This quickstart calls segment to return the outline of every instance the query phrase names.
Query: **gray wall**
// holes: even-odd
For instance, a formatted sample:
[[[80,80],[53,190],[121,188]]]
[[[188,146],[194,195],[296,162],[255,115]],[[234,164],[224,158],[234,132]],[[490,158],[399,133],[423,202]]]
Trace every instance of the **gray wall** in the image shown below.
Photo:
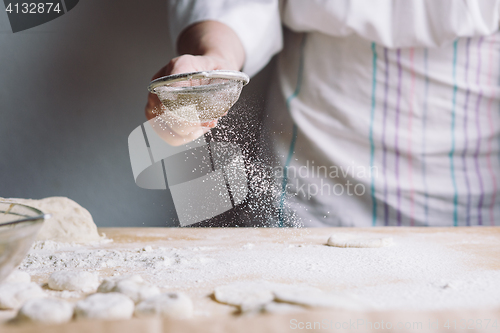
[[[26,31],[12,34],[5,11],[0,11],[0,197],[42,198],[49,196],[68,196],[89,210],[98,226],[176,226],[176,217],[169,192],[146,190],[137,187],[133,181],[128,152],[127,139],[130,132],[145,121],[143,110],[146,99],[146,87],[151,76],[173,56],[168,39],[165,0],[128,2],[118,1],[86,0],[80,2],[73,10],[53,21]],[[245,90],[241,100],[253,101],[252,112],[259,112],[263,101],[263,82],[267,81],[266,74],[260,73]]]

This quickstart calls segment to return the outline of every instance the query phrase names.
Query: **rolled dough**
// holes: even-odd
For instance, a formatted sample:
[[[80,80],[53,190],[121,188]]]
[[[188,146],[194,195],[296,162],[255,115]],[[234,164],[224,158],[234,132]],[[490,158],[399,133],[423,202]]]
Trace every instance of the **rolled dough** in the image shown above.
[[[75,310],[75,315],[77,319],[98,319],[113,320],[130,319],[134,311],[134,302],[128,297],[120,293],[111,292],[113,293],[98,293],[88,296],[87,298],[76,303]]]
[[[361,311],[366,309],[366,306],[360,302],[352,298],[344,296],[325,293],[321,291],[312,292],[309,290],[300,289],[294,290],[292,289],[284,290],[278,290],[274,292],[275,298],[278,302],[283,302],[311,307],[318,307],[333,308],[346,309],[356,311]]]
[[[84,208],[74,201],[65,197],[49,197],[40,200],[24,199],[15,198],[3,200],[19,203],[36,208],[47,214],[52,214],[51,218],[45,221],[37,237],[37,240],[50,240],[62,242],[70,242],[83,243],[87,242],[98,241],[103,238],[99,235],[95,224],[89,211]]]
[[[327,242],[327,245],[335,247],[350,248],[377,248],[389,246],[393,244],[393,239],[389,237],[376,238],[364,236],[360,236],[355,234],[343,233],[336,233],[331,235]]]
[[[73,291],[92,292],[96,290],[99,284],[98,277],[96,274],[85,271],[58,271],[51,274],[48,281],[48,285],[50,289],[63,291],[64,290]]]
[[[214,297],[219,302],[240,307],[244,311],[250,311],[253,309],[257,309],[274,300],[274,296],[270,288],[263,287],[264,284],[248,282],[238,282],[232,284],[216,287],[214,291]]]
[[[167,293],[161,294],[147,299],[138,304],[134,312],[135,316],[140,317],[155,315],[175,319],[183,319],[192,317],[193,313],[193,303],[189,297],[182,293],[169,292]]]
[[[70,321],[73,315],[73,305],[65,301],[56,299],[46,298],[38,298],[29,300],[22,306],[17,315],[17,321],[30,322],[49,324],[61,324]]]
[[[0,284],[0,310],[6,310],[17,309],[21,307],[28,299],[44,297],[46,296],[46,293],[41,289],[39,285],[33,282],[28,283],[4,283]]]

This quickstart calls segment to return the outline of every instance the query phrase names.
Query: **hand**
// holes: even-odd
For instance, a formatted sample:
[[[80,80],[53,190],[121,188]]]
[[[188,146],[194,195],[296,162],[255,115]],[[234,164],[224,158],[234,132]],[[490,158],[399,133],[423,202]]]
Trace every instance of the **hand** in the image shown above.
[[[240,40],[231,28],[219,22],[213,21],[204,21],[193,25],[185,30],[178,39],[178,51],[184,55],[172,59],[169,63],[153,76],[153,80],[160,77],[182,73],[211,70],[240,70],[243,66],[245,54]],[[149,93],[148,100],[145,110],[146,116],[153,126],[157,134],[165,141],[174,146],[178,146],[193,141],[217,125],[217,120],[204,123],[192,123],[181,120],[168,113],[156,94]]]
[[[147,104],[145,108],[146,117],[151,123],[157,134],[168,143],[174,146],[178,146],[192,141],[201,136],[217,125],[217,120],[203,123],[191,123],[169,115],[165,107],[160,101],[156,94],[149,93]],[[233,66],[221,58],[210,56],[200,56],[185,55],[172,59],[169,63],[153,76],[152,80],[161,77],[181,73],[207,70],[228,69]]]

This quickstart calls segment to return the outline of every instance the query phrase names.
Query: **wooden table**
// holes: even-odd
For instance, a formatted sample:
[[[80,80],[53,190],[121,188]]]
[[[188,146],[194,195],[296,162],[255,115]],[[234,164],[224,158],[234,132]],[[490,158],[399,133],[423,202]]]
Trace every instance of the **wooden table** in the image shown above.
[[[8,325],[0,326],[0,331],[5,333],[16,332],[107,332],[207,332],[338,332],[381,332],[383,327],[386,331],[415,332],[500,332],[500,307],[479,307],[471,309],[450,309],[435,311],[400,310],[359,312],[340,310],[313,309],[298,313],[282,314],[265,314],[253,316],[240,316],[232,314],[228,311],[213,311],[213,316],[196,318],[181,321],[169,320],[159,318],[133,319],[125,321],[100,321],[76,322],[55,326],[44,326],[28,325],[18,326]],[[183,228],[176,229],[164,228],[101,228],[99,232],[104,232],[113,242],[102,246],[109,249],[135,247],[149,245],[153,247],[162,246],[177,248],[194,247],[217,247],[219,252],[234,251],[249,243],[253,244],[257,247],[261,244],[281,244],[307,246],[323,246],[329,235],[340,230],[335,228],[295,229],[253,229],[237,228],[221,229],[217,228],[207,229]],[[429,244],[437,244],[468,257],[474,256],[475,260],[467,267],[471,270],[500,270],[500,227],[483,227],[481,228],[380,228],[360,229],[346,228],[339,231],[353,233],[365,233],[373,235],[390,235],[401,242],[416,237],[428,240]],[[200,285],[199,289],[208,296],[214,285],[208,284]],[[490,327],[486,330],[483,323],[480,328],[478,320],[490,319]],[[492,327],[493,320],[497,320],[497,328]],[[218,281],[219,285],[228,281]],[[216,306],[227,307],[211,302]],[[500,288],[500,280],[496,287]]]

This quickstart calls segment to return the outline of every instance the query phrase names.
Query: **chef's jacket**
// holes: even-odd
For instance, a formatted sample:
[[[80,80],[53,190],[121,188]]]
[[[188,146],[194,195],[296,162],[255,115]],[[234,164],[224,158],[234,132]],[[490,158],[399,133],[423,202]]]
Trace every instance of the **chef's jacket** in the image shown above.
[[[205,20],[215,20],[230,26],[239,37],[245,50],[244,72],[254,75],[268,63],[272,56],[279,52],[276,80],[271,86],[265,121],[267,142],[271,143],[278,162],[272,166],[281,187],[280,210],[291,209],[305,226],[448,226],[493,225],[500,219],[500,196],[498,192],[500,176],[500,106],[499,102],[500,48],[499,22],[500,0],[253,0],[169,1],[169,23],[172,40],[176,41],[180,33],[191,24]],[[290,224],[287,214],[281,213],[279,225]]]

